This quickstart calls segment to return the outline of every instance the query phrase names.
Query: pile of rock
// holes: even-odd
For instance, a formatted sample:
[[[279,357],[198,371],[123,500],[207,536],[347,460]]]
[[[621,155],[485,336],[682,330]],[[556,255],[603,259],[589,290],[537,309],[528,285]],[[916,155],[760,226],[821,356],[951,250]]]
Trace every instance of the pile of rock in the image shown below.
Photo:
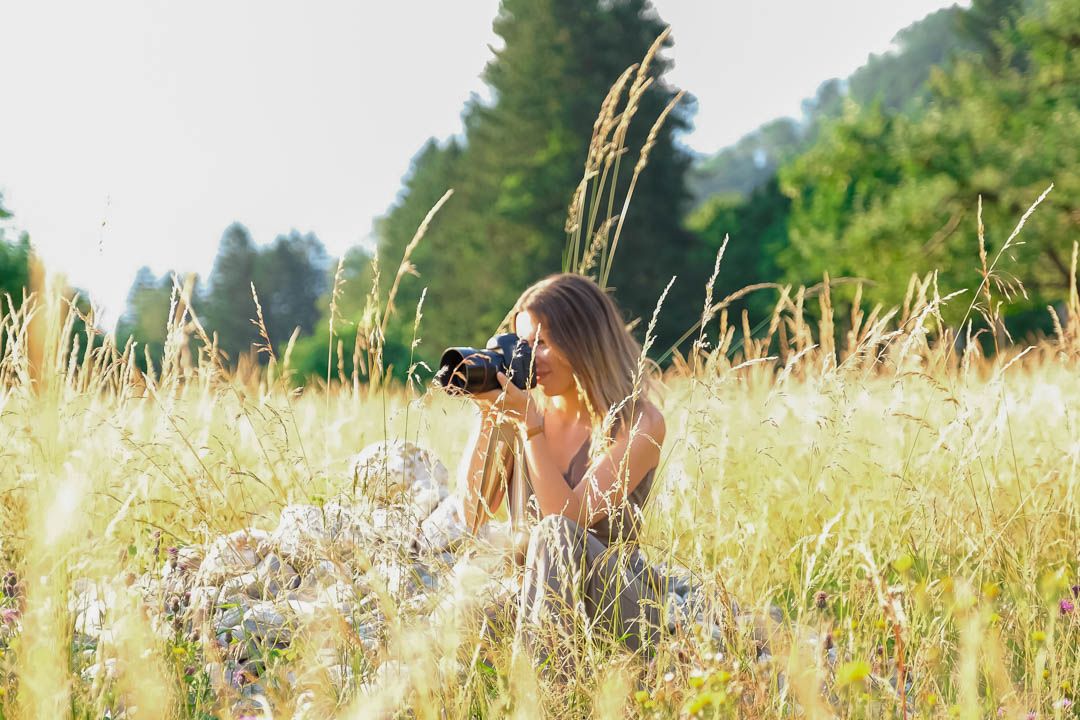
[[[170,547],[160,571],[126,579],[145,599],[153,625],[163,637],[197,640],[215,656],[206,669],[214,680],[248,694],[258,691],[259,671],[269,650],[285,648],[315,618],[344,618],[368,650],[376,651],[384,621],[373,591],[387,592],[398,603],[435,590],[442,565],[455,559],[449,551],[464,535],[460,501],[448,495],[448,471],[432,454],[410,443],[398,441],[371,445],[353,459],[352,491],[318,505],[294,504],[283,507],[276,529],[245,528],[180,548]],[[87,680],[106,672],[108,663],[90,661],[100,640],[109,641],[108,609],[113,603],[92,583],[84,579],[73,582],[69,602],[75,621],[77,651],[87,659]],[[351,672],[339,667],[339,678],[351,677]]]
[[[128,580],[149,605],[152,624],[163,637],[202,643],[206,671],[219,692],[230,687],[247,698],[267,693],[260,678],[269,652],[284,650],[310,626],[346,622],[370,654],[373,669],[386,631],[379,596],[390,597],[396,604],[430,609],[448,601],[435,592],[442,583],[450,596],[462,568],[453,568],[465,530],[460,499],[448,495],[448,471],[431,453],[412,444],[399,441],[371,445],[354,458],[351,490],[320,505],[285,505],[275,529],[245,528],[180,548],[168,548],[161,570]],[[76,618],[76,640],[87,661],[87,680],[112,673],[108,660],[93,655],[100,638],[108,645],[110,599],[85,580],[72,585],[71,610]],[[671,584],[669,626],[702,621],[696,588],[688,578]],[[487,539],[505,544],[510,534],[505,524],[490,523],[484,528]],[[352,668],[334,665],[328,671],[342,685],[352,682]]]

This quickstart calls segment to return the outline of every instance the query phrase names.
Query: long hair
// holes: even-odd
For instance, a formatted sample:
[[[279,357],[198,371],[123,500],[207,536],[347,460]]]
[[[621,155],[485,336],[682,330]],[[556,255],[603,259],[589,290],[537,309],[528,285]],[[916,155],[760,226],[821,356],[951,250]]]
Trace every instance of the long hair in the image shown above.
[[[636,401],[652,390],[652,372],[656,365],[641,357],[641,348],[628,331],[613,300],[590,279],[579,274],[563,273],[549,276],[528,287],[518,299],[508,317],[510,323],[522,311],[531,312],[546,332],[550,341],[567,359],[593,420],[594,427],[610,439],[623,427],[630,433],[640,408],[635,409]]]

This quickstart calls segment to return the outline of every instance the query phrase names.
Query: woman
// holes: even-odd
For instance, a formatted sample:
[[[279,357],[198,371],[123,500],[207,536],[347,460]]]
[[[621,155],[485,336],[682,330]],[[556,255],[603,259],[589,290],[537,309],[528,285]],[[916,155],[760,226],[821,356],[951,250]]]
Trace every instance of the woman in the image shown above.
[[[642,508],[649,496],[665,434],[664,419],[658,408],[646,399],[650,379],[641,370],[639,347],[628,333],[612,300],[592,281],[580,275],[562,274],[548,277],[525,290],[510,315],[513,330],[532,345],[537,391],[524,392],[499,375],[503,390],[473,396],[481,410],[481,420],[465,465],[467,525],[475,528],[487,518],[479,492],[492,431],[515,432],[521,441],[523,466],[515,474],[511,455],[505,476],[525,477],[523,488],[510,484],[511,507],[529,505],[535,524],[531,527],[518,615],[527,642],[541,663],[552,654],[562,662],[570,654],[555,651],[573,636],[574,608],[582,607],[594,625],[604,628],[635,652],[650,646],[659,618],[653,577],[636,548]],[[566,666],[555,668],[564,677]]]

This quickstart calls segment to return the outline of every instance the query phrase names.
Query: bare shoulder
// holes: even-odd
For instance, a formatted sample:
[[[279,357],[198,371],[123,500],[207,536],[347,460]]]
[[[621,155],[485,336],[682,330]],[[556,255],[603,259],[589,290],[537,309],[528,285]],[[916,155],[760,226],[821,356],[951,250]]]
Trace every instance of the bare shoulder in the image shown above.
[[[638,417],[638,432],[648,436],[659,446],[663,443],[666,433],[666,424],[662,413],[659,408],[650,402],[646,402],[640,409],[640,413]]]

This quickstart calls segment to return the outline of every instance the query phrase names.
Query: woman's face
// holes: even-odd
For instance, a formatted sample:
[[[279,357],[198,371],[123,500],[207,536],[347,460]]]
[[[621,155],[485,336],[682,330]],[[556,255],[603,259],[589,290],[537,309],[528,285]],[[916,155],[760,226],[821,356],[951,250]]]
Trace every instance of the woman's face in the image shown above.
[[[576,390],[572,368],[562,352],[549,342],[546,329],[531,312],[521,311],[515,318],[516,335],[528,342],[533,348],[535,371],[538,386],[546,396],[563,395]]]

